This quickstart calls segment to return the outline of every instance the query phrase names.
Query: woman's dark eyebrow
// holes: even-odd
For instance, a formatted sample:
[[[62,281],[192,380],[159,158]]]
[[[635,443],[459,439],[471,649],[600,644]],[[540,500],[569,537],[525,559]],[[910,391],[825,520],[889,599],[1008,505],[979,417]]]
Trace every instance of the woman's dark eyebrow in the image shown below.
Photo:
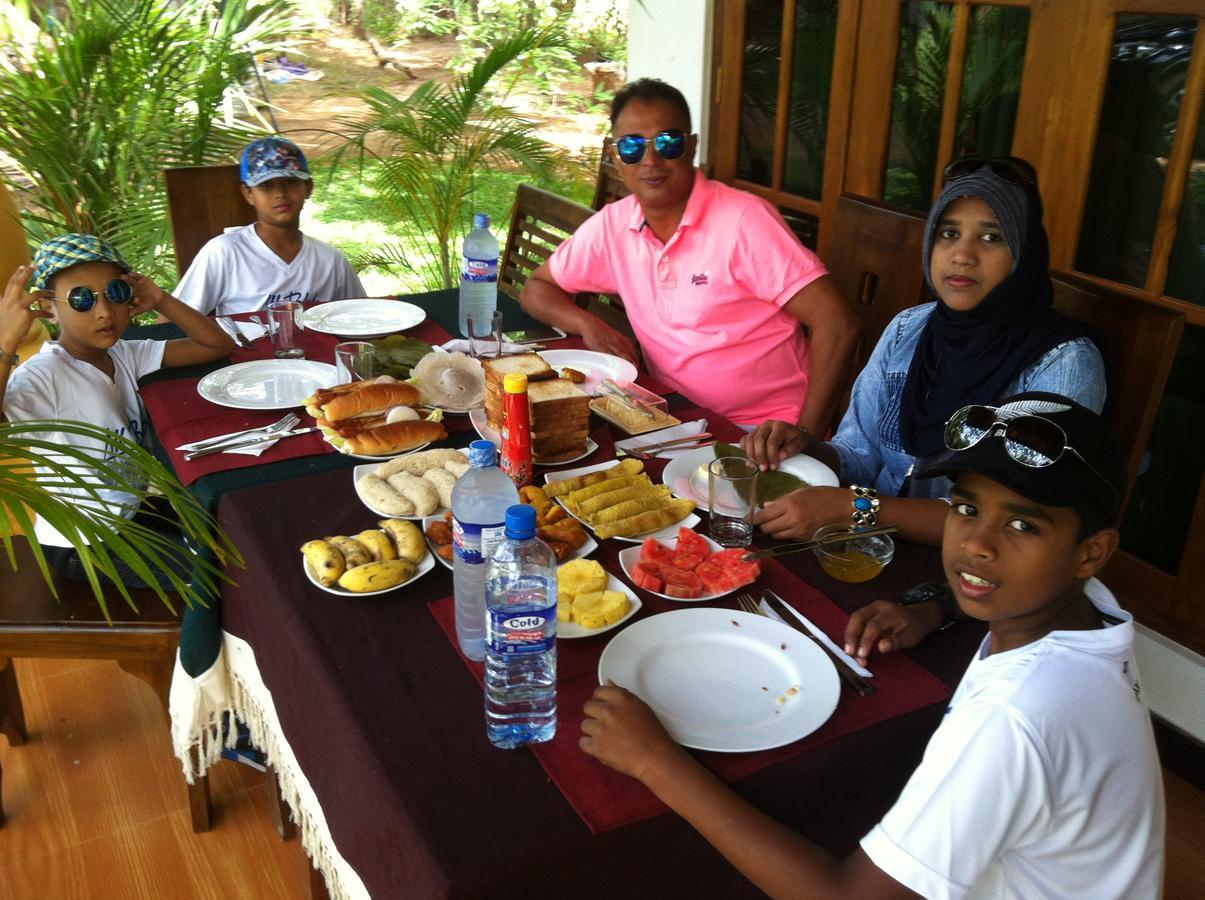
[[[976,223],[978,228],[988,228],[1001,229],[1000,223],[996,220],[982,220]],[[963,224],[960,221],[948,218],[941,218],[938,223],[938,227],[949,226],[959,227]]]

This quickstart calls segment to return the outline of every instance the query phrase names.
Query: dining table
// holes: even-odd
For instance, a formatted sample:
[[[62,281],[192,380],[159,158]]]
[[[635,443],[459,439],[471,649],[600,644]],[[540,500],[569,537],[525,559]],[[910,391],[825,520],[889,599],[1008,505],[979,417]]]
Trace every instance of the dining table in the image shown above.
[[[479,665],[462,657],[454,637],[451,570],[441,565],[396,590],[375,596],[334,596],[309,582],[298,549],[306,540],[374,528],[379,518],[362,504],[353,488],[351,467],[358,463],[316,442],[309,450],[277,446],[260,456],[224,460],[197,473],[173,449],[180,442],[230,430],[238,415],[191,399],[206,369],[165,371],[142,386],[157,453],[213,512],[244,558],[207,607],[187,611],[182,629],[180,661],[172,688],[173,738],[186,769],[199,736],[206,753],[222,742],[225,717],[241,719],[275,768],[311,858],[334,897],[759,896],[759,892],[697,834],[638,783],[608,769],[578,749],[582,704],[598,683],[599,656],[619,630],[558,643],[558,731],[552,742],[533,748],[501,751],[487,742]],[[909,651],[871,658],[875,693],[866,698],[843,686],[834,714],[816,732],[785,746],[748,753],[691,752],[748,801],[833,853],[846,855],[891,806],[945,711],[946,703],[985,632],[978,623],[959,622]],[[897,539],[894,559],[874,581],[851,585],[828,576],[808,551],[765,561],[753,592],[769,587],[839,641],[850,612],[877,599],[896,599],[904,588],[942,576],[939,550]],[[426,311],[427,321],[406,333],[435,344],[456,332],[455,290],[403,297]],[[683,420],[703,418],[719,440],[739,441],[740,428],[641,373],[642,385],[666,392],[670,412]],[[622,432],[592,417],[593,455],[563,468],[611,460]],[[626,626],[685,606],[632,587],[644,605]],[[611,538],[590,555],[623,579],[617,553],[631,544]],[[464,417],[450,417],[447,445],[463,447],[476,436]],[[499,296],[508,330],[531,325],[515,302]],[[691,606],[737,610],[733,595]],[[327,346],[310,335],[306,357],[316,358]],[[659,482],[664,459],[644,463],[652,479]],[[140,336],[169,337],[171,326],[152,326]],[[216,656],[222,660],[218,670],[202,668]],[[272,352],[266,346],[234,355]],[[758,547],[777,543],[759,534]]]

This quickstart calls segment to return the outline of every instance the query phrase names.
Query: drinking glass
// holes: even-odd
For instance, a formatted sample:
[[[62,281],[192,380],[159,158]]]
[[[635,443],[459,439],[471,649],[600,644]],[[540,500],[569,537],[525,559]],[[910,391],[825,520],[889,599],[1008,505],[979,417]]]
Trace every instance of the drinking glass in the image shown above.
[[[708,464],[708,494],[710,514],[710,536],[723,547],[747,547],[752,543],[753,525],[752,519],[757,507],[757,483],[759,471],[757,465],[745,457],[719,457]]]
[[[301,341],[303,309],[303,305],[300,301],[288,300],[277,300],[268,304],[267,312],[272,340],[274,356],[278,358],[296,359],[305,357]]]
[[[468,315],[466,322],[471,356],[478,359],[495,358],[501,357],[503,312],[496,311],[485,315]]]
[[[335,348],[335,363],[337,370],[337,384],[344,384],[356,381],[372,379],[377,374],[375,368],[375,349],[372,343],[365,341],[349,341],[337,344]]]

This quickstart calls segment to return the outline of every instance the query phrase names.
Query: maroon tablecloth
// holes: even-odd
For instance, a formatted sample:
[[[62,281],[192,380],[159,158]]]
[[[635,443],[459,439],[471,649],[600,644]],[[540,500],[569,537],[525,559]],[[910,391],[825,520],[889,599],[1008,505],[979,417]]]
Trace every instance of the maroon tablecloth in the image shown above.
[[[494,750],[485,738],[482,695],[425,605],[451,593],[451,574],[441,566],[398,592],[359,599],[333,597],[307,582],[297,548],[309,538],[370,528],[377,518],[356,500],[348,470],[331,472],[229,492],[221,498],[218,517],[246,558],[247,567],[223,593],[223,627],[251,645],[286,736],[321,804],[336,844],[374,897],[757,896],[757,892],[677,816],[665,814],[594,836],[530,752]],[[734,789],[769,814],[835,852],[846,853],[892,803],[945,708],[940,703],[817,745],[735,782]],[[860,586],[838,583],[820,571],[809,553],[786,557],[784,564],[847,612],[940,573],[937,550],[900,543],[895,560],[880,579]],[[935,636],[908,656],[949,685],[956,684],[983,630],[962,623]]]

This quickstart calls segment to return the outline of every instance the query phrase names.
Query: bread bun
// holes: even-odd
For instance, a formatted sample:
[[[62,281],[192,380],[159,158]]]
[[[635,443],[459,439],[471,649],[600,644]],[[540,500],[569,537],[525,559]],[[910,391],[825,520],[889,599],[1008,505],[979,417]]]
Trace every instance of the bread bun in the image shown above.
[[[383,413],[391,407],[403,405],[412,405],[418,402],[420,396],[417,388],[404,382],[384,383],[386,384],[370,383],[358,389],[335,397],[323,405],[324,418],[332,422],[368,414]]]
[[[346,446],[351,452],[372,455],[384,455],[401,452],[421,444],[446,438],[447,434],[442,423],[424,420],[384,425],[346,438]]]

